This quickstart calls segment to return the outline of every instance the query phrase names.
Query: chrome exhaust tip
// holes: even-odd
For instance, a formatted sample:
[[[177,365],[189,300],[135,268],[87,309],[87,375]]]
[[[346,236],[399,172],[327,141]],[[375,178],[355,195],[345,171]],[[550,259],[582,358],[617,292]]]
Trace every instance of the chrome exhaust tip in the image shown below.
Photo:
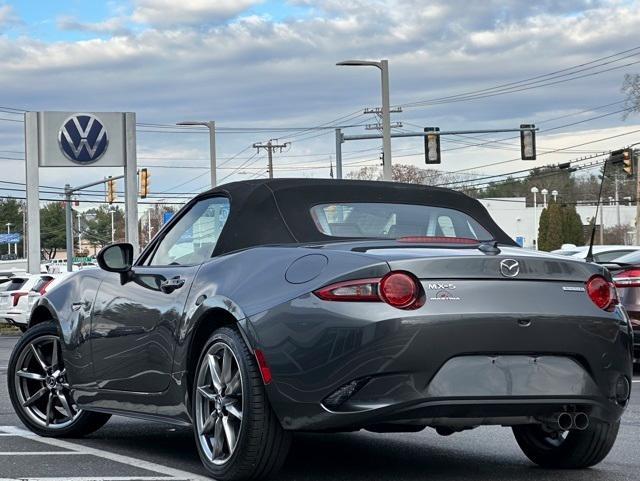
[[[586,413],[582,412],[579,412],[574,415],[573,422],[574,428],[577,430],[586,430],[589,426],[590,420],[589,422],[589,417]]]
[[[563,431],[567,431],[571,429],[574,425],[574,421],[571,415],[566,412],[558,413],[556,422],[558,427]]]

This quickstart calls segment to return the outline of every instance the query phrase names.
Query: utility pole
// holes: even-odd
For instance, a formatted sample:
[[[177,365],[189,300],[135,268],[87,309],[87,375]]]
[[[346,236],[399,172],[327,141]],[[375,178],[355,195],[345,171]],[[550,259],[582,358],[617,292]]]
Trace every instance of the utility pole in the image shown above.
[[[336,142],[336,173],[337,179],[343,179],[342,164],[342,144],[344,141],[342,132],[339,128],[335,130]]]
[[[635,149],[632,151],[633,157],[632,162],[635,161],[636,187],[636,232],[635,243],[637,246],[640,241],[640,176],[638,172],[638,168],[640,167],[640,151]]]
[[[278,144],[276,139],[270,139],[267,143],[254,143],[253,147],[257,149],[258,153],[260,152],[260,149],[265,149],[268,154],[268,168],[269,178],[272,179],[273,177],[273,153],[274,149],[279,149],[280,153],[285,148],[286,148],[290,145],[290,141],[283,144]],[[276,143],[273,143],[275,140]]]
[[[602,198],[599,199],[600,207],[600,232],[599,236],[600,240],[600,245],[604,245],[604,232],[605,228],[604,221],[604,207],[602,204]]]

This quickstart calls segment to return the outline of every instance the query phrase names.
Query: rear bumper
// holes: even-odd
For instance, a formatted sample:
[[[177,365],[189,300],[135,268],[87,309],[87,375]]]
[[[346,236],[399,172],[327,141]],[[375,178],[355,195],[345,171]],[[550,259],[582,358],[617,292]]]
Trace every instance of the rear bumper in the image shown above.
[[[400,311],[384,305],[361,303],[357,308],[358,315],[344,303],[329,303],[307,296],[250,319],[247,331],[253,346],[262,349],[273,374],[273,382],[266,387],[270,401],[284,428],[294,430],[355,429],[383,423],[436,425],[469,424],[516,424],[534,422],[536,417],[549,415],[568,406],[586,412],[593,418],[611,422],[620,418],[626,405],[615,400],[615,386],[620,377],[632,378],[632,337],[627,318],[621,308],[613,313],[591,311],[586,315],[545,315],[538,312],[515,314],[466,313],[462,315],[427,315],[418,311]],[[326,398],[354,380],[363,380],[361,388],[337,407],[327,406]]]

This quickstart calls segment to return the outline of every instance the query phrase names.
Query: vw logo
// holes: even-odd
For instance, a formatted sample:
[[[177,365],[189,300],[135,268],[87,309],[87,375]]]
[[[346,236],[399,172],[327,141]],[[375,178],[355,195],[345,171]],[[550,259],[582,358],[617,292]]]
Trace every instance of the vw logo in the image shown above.
[[[94,115],[81,113],[73,115],[66,120],[61,127],[58,136],[59,146],[64,155],[72,161],[81,164],[88,164],[96,161],[103,156],[107,149],[108,145],[108,138],[106,129],[100,120]]]
[[[515,277],[519,274],[520,270],[520,266],[518,261],[514,259],[505,259],[500,262],[500,271],[503,276],[508,277]]]

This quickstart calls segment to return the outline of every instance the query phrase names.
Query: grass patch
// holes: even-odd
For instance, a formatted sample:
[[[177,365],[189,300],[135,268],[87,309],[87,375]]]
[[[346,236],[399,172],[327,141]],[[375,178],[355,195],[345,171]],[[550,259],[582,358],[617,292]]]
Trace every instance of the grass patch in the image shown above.
[[[18,335],[21,333],[19,329],[9,324],[0,322],[0,335]]]

